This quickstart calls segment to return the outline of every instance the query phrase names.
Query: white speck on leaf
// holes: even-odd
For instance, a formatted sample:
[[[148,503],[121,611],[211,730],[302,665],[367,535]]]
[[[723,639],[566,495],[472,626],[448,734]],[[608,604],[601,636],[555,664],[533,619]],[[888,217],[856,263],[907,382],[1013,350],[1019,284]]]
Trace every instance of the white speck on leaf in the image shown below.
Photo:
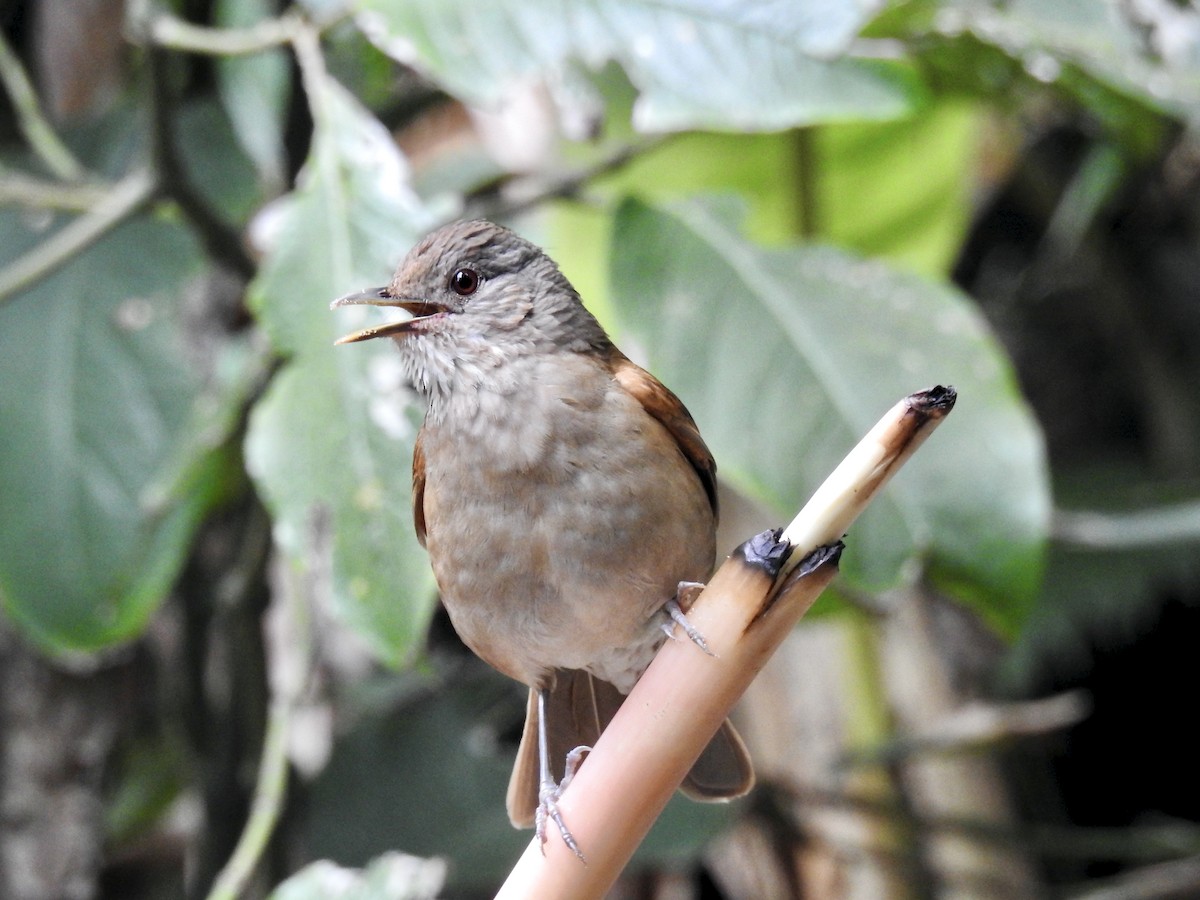
[[[118,327],[124,331],[131,332],[141,331],[152,323],[155,317],[155,310],[150,301],[145,297],[135,296],[126,299],[117,306],[114,312],[114,318]]]

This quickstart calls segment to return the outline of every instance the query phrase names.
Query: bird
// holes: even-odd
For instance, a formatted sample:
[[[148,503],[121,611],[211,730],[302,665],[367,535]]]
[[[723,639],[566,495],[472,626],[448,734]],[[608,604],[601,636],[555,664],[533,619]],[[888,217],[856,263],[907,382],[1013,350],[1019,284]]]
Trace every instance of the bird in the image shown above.
[[[429,556],[442,602],[462,642],[492,667],[529,687],[526,719],[505,803],[513,826],[534,828],[543,843],[551,820],[571,849],[584,859],[556,805],[562,788],[677,623],[704,650],[703,637],[688,625],[682,604],[713,569],[718,510],[715,461],[685,405],[664,384],[620,352],[554,261],[540,247],[490,220],[468,220],[444,225],[413,245],[386,286],[353,292],[333,301],[332,308],[361,304],[402,309],[411,316],[346,334],[338,345],[390,337],[398,350],[402,376],[427,406],[413,451],[412,496],[415,533]],[[754,784],[753,765],[742,740],[727,719],[680,786],[694,800],[726,800],[746,794]]]

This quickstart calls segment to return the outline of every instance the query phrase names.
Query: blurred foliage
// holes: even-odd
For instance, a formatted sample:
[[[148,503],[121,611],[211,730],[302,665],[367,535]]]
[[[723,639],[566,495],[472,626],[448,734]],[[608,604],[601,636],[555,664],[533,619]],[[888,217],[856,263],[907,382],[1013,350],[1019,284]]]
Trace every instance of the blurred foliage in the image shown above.
[[[437,860],[427,860],[390,851],[381,855],[360,871],[347,869],[324,860],[311,864],[282,883],[270,894],[271,900],[372,900],[383,896],[391,900],[430,900],[439,896],[444,880],[444,864]]]
[[[908,392],[942,381],[960,389],[960,410],[848,538],[847,585],[870,594],[926,576],[1004,635],[1050,635],[1063,607],[1146,592],[1139,553],[1122,547],[1080,576],[1077,549],[1054,553],[1051,588],[1035,616],[1051,522],[1050,474],[1041,428],[1021,395],[1012,363],[978,304],[947,281],[964,252],[974,211],[1009,172],[1026,136],[1068,117],[1087,127],[1093,150],[1061,201],[1046,196],[1055,247],[1077,246],[1137,169],[1166,154],[1200,109],[1200,12],[1170,3],[915,0],[885,4],[677,2],[364,0],[349,11],[328,0],[305,0],[278,19],[274,3],[214,2],[207,23],[236,31],[191,32],[153,3],[130,3],[129,95],[65,130],[89,174],[81,182],[54,181],[46,143],[22,124],[38,113],[14,102],[12,119],[29,138],[0,150],[0,504],[0,603],[15,627],[52,657],[111,650],[142,635],[177,578],[206,516],[251,488],[263,498],[284,563],[383,664],[398,670],[418,659],[435,605],[432,579],[411,527],[409,465],[419,415],[385,344],[334,349],[333,338],[367,322],[371,309],[328,310],[332,298],[384,280],[421,233],[458,215],[491,214],[545,244],[621,344],[684,397],[715,451],[724,479],[784,520],[884,408]],[[442,763],[454,755],[445,744],[488,704],[452,693],[447,705],[364,725],[340,744],[315,796],[340,818],[379,819],[353,804],[390,798],[353,795],[353,774],[400,752]],[[116,204],[119,178],[144,177],[154,189],[84,241],[76,233]],[[407,850],[435,852],[433,834],[419,817],[391,837]],[[214,304],[213,284],[249,268],[243,303]],[[326,872],[307,872],[279,889],[277,897],[320,896]],[[430,772],[393,806],[440,806]],[[381,869],[345,896],[370,896]],[[355,862],[383,849],[363,842]],[[31,281],[17,276],[50,259]]]
[[[379,280],[380,262],[391,258],[397,245],[412,244],[433,221],[431,212],[407,187],[407,166],[384,127],[333,79],[313,77],[309,81],[316,128],[312,149],[295,192],[274,202],[259,216],[259,234],[269,248],[248,291],[249,302],[276,347],[291,358],[253,412],[246,444],[247,468],[275,513],[277,542],[300,564],[316,550],[314,540],[332,542],[334,594],[340,615],[365,635],[381,658],[399,664],[420,640],[433,603],[432,580],[411,526],[410,465],[415,426],[397,404],[395,379],[379,374],[387,359],[384,353],[350,354],[335,352],[336,324],[327,304],[356,284]]]
[[[771,507],[781,521],[798,509],[845,452],[913,384],[953,383],[966,398],[943,440],[930,445],[854,527],[840,572],[856,589],[879,590],[900,582],[906,563],[922,557],[934,576],[947,575],[978,588],[962,598],[980,601],[980,611],[1004,630],[1015,634],[1033,594],[1047,514],[1045,499],[1029,488],[1043,478],[1041,438],[1019,399],[1010,369],[976,310],[953,290],[826,247],[759,249],[739,236],[737,211],[698,201],[658,210],[631,200],[616,212],[611,283],[622,321],[649,357],[652,368],[677,385],[690,408],[704,410],[699,422],[727,477],[744,493]],[[979,481],[979,462],[987,457],[988,479]],[[653,285],[654,303],[646,303],[647,285]]]
[[[113,231],[101,244],[77,256],[5,309],[0,336],[0,415],[4,422],[4,464],[0,469],[0,492],[4,496],[5,524],[0,541],[0,594],[10,615],[37,640],[59,650],[94,650],[139,634],[173,581],[195,526],[219,489],[209,477],[193,481],[186,496],[155,504],[148,497],[155,474],[171,459],[198,391],[193,371],[180,363],[179,299],[203,263],[190,232],[178,222],[141,217]],[[40,235],[11,211],[2,224],[4,247],[17,253],[34,245]]]

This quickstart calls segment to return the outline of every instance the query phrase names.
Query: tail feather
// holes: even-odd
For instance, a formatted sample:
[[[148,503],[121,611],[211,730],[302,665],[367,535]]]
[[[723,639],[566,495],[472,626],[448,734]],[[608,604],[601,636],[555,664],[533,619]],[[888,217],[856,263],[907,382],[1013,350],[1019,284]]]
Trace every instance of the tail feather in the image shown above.
[[[681,791],[692,800],[707,802],[730,800],[748,793],[756,783],[752,761],[743,741],[728,718],[701,754],[681,785]]]
[[[577,746],[594,744],[625,698],[614,686],[581,670],[558,670],[547,704],[547,742],[552,775],[557,782],[563,778],[566,755]],[[708,801],[728,800],[746,794],[754,785],[753,766],[743,741],[730,723],[726,720],[689,773],[680,789],[693,800]],[[510,820],[516,828],[532,828],[538,803],[539,781],[537,692],[531,689],[528,701],[526,719],[507,795],[507,808]]]
[[[515,828],[531,828],[534,824],[539,788],[539,775],[537,725],[538,716],[536,691],[531,689],[529,693],[526,716],[516,759],[507,792],[506,805],[510,821]]]

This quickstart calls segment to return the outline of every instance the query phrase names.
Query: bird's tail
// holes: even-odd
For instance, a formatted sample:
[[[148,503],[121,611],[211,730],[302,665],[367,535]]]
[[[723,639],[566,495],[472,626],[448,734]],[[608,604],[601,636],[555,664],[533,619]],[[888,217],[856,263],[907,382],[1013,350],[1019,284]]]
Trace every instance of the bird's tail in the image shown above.
[[[558,670],[546,707],[548,748],[552,774],[556,782],[563,778],[566,755],[577,746],[594,744],[625,698],[614,686],[581,670]],[[680,788],[692,800],[707,801],[729,800],[747,793],[754,785],[753,766],[743,741],[727,719],[699,758]],[[537,692],[531,689],[523,732],[507,794],[507,809],[511,821],[516,828],[532,828],[538,803],[539,779]]]

